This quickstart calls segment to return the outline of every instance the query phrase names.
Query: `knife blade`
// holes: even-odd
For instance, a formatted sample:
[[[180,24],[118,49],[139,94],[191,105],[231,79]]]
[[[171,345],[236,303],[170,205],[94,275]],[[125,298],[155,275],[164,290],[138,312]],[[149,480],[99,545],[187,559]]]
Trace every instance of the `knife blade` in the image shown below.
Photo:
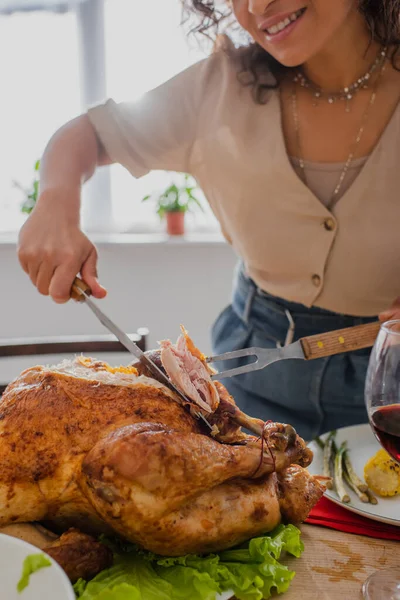
[[[170,380],[163,372],[128,336],[125,332],[118,327],[97,305],[89,296],[90,290],[80,279],[76,279],[73,286],[73,292],[71,295],[77,302],[83,302],[88,306],[105,328],[109,330],[131,354],[132,354],[144,365],[145,365],[155,378],[177,394],[186,404],[194,405],[194,403],[181,392]],[[195,416],[201,419],[212,431],[212,427],[202,413],[196,411]]]

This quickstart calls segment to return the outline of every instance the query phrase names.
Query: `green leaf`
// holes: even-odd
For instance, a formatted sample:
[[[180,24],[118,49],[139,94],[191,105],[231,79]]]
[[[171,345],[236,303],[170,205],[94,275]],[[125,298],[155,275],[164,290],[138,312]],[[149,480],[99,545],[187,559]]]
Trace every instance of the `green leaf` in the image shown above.
[[[238,600],[261,600],[270,598],[274,592],[282,593],[287,590],[295,573],[278,561],[284,552],[299,557],[303,549],[299,530],[292,525],[285,526],[281,525],[268,535],[253,539],[237,548],[205,556],[188,555],[179,557],[160,557],[140,549],[135,545],[123,543],[117,540],[113,541],[101,540],[114,550],[116,558],[114,566],[102,572],[87,584],[81,581],[74,587],[77,597],[83,600],[215,600],[216,595],[224,591],[232,590]]]
[[[39,179],[37,173],[40,167],[40,160],[37,160],[34,165],[35,177],[30,189],[24,189],[18,182],[14,182],[14,185],[24,192],[25,196],[25,200],[21,203],[21,210],[23,213],[30,214],[35,206],[38,198],[39,190]]]
[[[51,562],[43,553],[28,555],[25,559],[23,564],[22,573],[21,577],[17,585],[18,592],[22,592],[29,584],[30,576],[34,573],[38,571],[43,568],[51,566]]]
[[[261,561],[268,553],[275,559],[279,559],[283,551],[285,551],[299,558],[304,549],[304,546],[300,538],[300,532],[298,528],[293,525],[279,525],[270,535],[252,539],[245,548],[224,551],[220,554],[222,561],[251,562],[255,560]]]
[[[197,188],[196,182],[192,185],[193,178],[187,174],[184,174],[184,182],[181,186],[173,182],[168,185],[165,190],[161,191],[156,195],[152,194],[147,195],[142,201],[145,201],[152,197],[154,198],[156,205],[156,211],[162,220],[165,216],[165,213],[170,212],[185,212],[190,210],[192,204],[203,211],[203,207],[198,199],[194,195],[193,193]]]
[[[159,216],[161,221],[165,216],[166,210],[164,206],[160,205],[158,209],[157,208],[157,213]]]
[[[81,578],[77,580],[73,586],[74,591],[76,595],[78,598],[83,595],[83,593],[87,585],[87,582]]]
[[[195,203],[202,212],[204,212],[204,211],[203,207],[198,199],[192,194],[190,194],[189,197],[191,201]]]
[[[111,590],[106,588],[101,591],[96,597],[96,600],[141,600],[142,596],[137,588],[125,583],[123,583],[116,586]]]
[[[21,211],[26,214],[30,214],[32,211],[34,207],[35,206],[31,206],[25,203],[24,203],[21,208]]]
[[[269,535],[253,539],[242,547],[222,552],[218,555],[211,555],[207,557],[188,556],[175,558],[159,559],[157,564],[166,567],[180,566],[188,568],[196,568],[199,572],[209,574],[218,585],[222,591],[233,589],[238,600],[260,600],[269,598],[274,590],[282,593],[287,590],[295,573],[277,561],[283,552],[287,552],[297,557],[301,555],[303,545],[300,539],[300,531],[292,525],[285,526],[281,525]]]
[[[115,563],[112,567],[103,571],[87,584],[83,592],[76,597],[83,600],[170,600],[172,597],[172,586],[166,581],[158,576],[150,562],[146,560],[138,554],[127,554],[116,557]]]
[[[183,566],[177,566],[170,568],[160,568],[156,569],[157,573],[165,580],[171,584],[173,589],[172,594],[173,600],[215,600],[216,594],[221,593],[221,588],[217,581],[207,572],[201,572],[197,569]]]

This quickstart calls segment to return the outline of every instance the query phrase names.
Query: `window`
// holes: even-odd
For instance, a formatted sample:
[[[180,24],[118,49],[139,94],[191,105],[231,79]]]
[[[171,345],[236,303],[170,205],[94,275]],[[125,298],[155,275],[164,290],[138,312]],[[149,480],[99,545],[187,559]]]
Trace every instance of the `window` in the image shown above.
[[[181,26],[181,2],[177,0],[158,0],[154,2],[142,2],[138,10],[137,4],[131,0],[106,0],[105,6],[107,93],[117,101],[140,98],[145,92],[157,86],[192,64],[204,58],[204,53],[194,41],[189,43]],[[111,169],[112,198],[115,218],[119,227],[140,228],[151,222],[153,227],[159,227],[159,220],[152,207],[139,202],[151,190],[164,188],[170,181],[172,175],[154,172],[136,181],[125,169],[115,164]],[[197,212],[192,226],[211,226],[213,222],[209,208],[204,216]],[[121,77],[121,71],[133,73],[131,77]],[[121,67],[121,56],[126,61]]]
[[[24,222],[20,210],[22,194],[13,184],[13,179],[28,188],[33,178],[33,166],[53,132],[66,121],[82,111],[80,82],[79,45],[76,13],[72,11],[64,14],[41,12],[18,14],[0,17],[0,48],[2,55],[12,57],[7,61],[3,61],[0,67],[2,94],[0,118],[0,231],[15,231]],[[104,0],[106,95],[118,101],[137,98],[204,56],[204,52],[193,41],[189,44],[180,25],[181,13],[181,0],[155,0],[149,3],[138,3],[132,0]],[[139,180],[135,179],[118,164],[109,168],[111,179],[111,196],[114,231],[140,231],[161,228],[152,203],[141,204],[141,198],[155,190],[164,188],[171,180],[171,174],[155,172]],[[211,211],[204,201],[205,211],[189,218],[189,228],[215,230],[217,226]],[[90,220],[90,205],[87,213]]]
[[[24,222],[20,211],[21,193],[13,184],[14,180],[28,188],[34,176],[34,163],[40,156],[49,138],[57,128],[80,112],[80,97],[76,21],[74,13],[63,13],[37,12],[0,16],[0,53],[4,58],[0,64],[1,97],[0,108],[0,231],[14,231]]]

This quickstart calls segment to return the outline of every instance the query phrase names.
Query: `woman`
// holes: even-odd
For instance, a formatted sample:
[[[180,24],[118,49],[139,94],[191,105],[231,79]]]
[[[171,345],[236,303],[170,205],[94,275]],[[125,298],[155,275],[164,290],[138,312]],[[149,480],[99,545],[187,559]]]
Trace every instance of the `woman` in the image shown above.
[[[80,186],[99,166],[119,162],[138,178],[154,168],[192,173],[204,191],[226,237],[241,258],[231,304],[217,320],[213,333],[214,350],[218,353],[251,345],[273,347],[312,334],[369,322],[390,306],[399,293],[398,267],[400,252],[398,189],[400,185],[400,74],[397,69],[397,55],[400,42],[400,0],[232,0],[229,10],[249,37],[248,45],[237,49],[225,42],[214,54],[148,94],[141,104],[116,104],[111,100],[66,124],[51,139],[42,158],[40,195],[37,206],[19,234],[19,260],[38,290],[58,302],[68,301],[72,280],[79,271],[98,299],[107,293],[96,279],[96,249],[79,228]],[[360,351],[317,361],[282,361],[263,371],[227,380],[227,385],[241,407],[254,416],[291,423],[308,439],[328,429],[366,421],[363,391],[369,351]],[[203,31],[223,20],[212,0],[186,0],[185,7],[200,18],[199,30]],[[380,318],[389,318],[395,307]]]

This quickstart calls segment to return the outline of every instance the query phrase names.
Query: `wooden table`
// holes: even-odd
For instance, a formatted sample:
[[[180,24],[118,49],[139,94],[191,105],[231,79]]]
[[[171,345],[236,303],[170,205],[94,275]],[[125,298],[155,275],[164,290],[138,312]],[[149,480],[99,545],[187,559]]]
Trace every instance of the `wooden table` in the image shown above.
[[[362,584],[368,576],[376,570],[393,567],[400,568],[400,543],[344,533],[312,525],[302,525],[301,530],[305,549],[301,559],[290,559],[284,562],[297,573],[289,591],[282,596],[282,600],[357,600],[362,599],[361,588]]]

